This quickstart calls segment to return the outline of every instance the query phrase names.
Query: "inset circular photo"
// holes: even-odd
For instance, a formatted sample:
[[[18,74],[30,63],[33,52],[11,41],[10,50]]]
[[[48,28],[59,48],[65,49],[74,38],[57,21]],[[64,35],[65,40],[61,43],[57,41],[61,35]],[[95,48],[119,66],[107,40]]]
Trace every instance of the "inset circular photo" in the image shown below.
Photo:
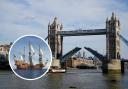
[[[52,55],[51,50],[49,46],[46,42],[46,41],[41,38],[41,37],[33,35],[26,35],[24,36],[23,36],[17,39],[12,45],[9,52],[9,63],[13,72],[19,77],[26,80],[35,80],[40,78],[45,75],[48,71],[51,65],[52,59]]]

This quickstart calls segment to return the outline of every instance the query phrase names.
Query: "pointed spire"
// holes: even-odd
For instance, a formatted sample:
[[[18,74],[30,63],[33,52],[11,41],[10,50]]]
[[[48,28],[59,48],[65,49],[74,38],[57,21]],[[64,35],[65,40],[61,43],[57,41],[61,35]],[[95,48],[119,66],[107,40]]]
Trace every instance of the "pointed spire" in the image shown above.
[[[57,17],[55,17],[54,20],[55,22],[57,19]]]
[[[60,28],[62,31],[63,27],[63,24],[61,23]]]
[[[114,17],[114,12],[112,12],[112,16]]]
[[[118,18],[118,24],[120,27],[120,22]]]
[[[116,16],[115,15],[115,20],[118,21],[120,19]]]
[[[115,20],[113,19],[115,19],[115,15],[113,11],[112,14],[111,19]]]
[[[49,21],[48,26],[50,26],[50,22]]]
[[[48,24],[48,31],[50,28],[50,21]]]
[[[56,26],[57,24],[57,17],[54,17],[53,24],[52,22],[51,26]]]
[[[109,20],[107,16],[106,22],[106,24]]]
[[[55,17],[53,23],[56,24],[57,22],[57,17]]]

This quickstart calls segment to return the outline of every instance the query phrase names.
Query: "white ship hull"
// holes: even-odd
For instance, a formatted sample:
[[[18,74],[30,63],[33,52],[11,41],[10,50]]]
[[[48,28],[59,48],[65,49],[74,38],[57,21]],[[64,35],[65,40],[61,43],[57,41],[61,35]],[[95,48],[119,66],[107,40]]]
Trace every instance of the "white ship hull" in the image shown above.
[[[53,73],[65,73],[67,71],[64,69],[50,69],[50,72]]]

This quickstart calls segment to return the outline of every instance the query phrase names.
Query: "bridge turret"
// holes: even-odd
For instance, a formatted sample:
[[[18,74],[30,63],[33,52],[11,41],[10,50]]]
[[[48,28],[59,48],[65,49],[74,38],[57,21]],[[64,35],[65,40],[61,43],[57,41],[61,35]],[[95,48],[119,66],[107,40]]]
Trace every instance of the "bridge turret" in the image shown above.
[[[58,33],[57,32],[62,30],[62,24],[59,23],[57,19],[57,18],[56,16],[51,24],[49,22],[48,27],[48,43],[50,46],[52,53],[53,57],[56,59],[60,59],[62,55],[62,40],[63,40],[61,36],[56,34]]]
[[[113,12],[111,18],[111,19],[106,21],[106,26],[107,32],[106,37],[107,41],[106,39],[107,43],[106,41],[107,45],[106,46],[107,52],[107,58],[110,62],[112,59],[120,59],[120,40],[118,35],[116,34],[120,33],[120,21],[119,20]]]

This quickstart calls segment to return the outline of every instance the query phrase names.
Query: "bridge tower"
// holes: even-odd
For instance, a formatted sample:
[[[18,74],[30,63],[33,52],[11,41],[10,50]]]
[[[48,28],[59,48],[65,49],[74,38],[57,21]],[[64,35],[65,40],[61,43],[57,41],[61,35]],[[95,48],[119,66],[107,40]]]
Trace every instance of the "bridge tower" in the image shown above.
[[[106,54],[108,65],[108,70],[120,70],[121,69],[120,60],[120,39],[118,34],[120,33],[120,21],[119,20],[113,12],[110,21],[107,17],[106,24],[107,33],[106,36]]]
[[[63,37],[62,37],[59,35],[57,35],[57,32],[62,30],[63,27],[62,24],[58,23],[57,18],[55,17],[51,25],[49,22],[48,27],[48,43],[50,46],[52,53],[52,54],[55,60],[56,59],[60,59],[62,56],[62,52],[63,48],[62,50],[63,47],[63,43],[62,45],[63,41]]]
[[[106,24],[107,34],[106,35],[107,41],[106,39],[107,43],[106,41],[107,45],[107,58],[110,62],[112,59],[120,59],[120,39],[118,35],[119,32],[120,34],[120,21],[117,19],[116,14],[115,16],[113,12],[112,15],[112,16],[110,20],[109,21],[107,17]]]

